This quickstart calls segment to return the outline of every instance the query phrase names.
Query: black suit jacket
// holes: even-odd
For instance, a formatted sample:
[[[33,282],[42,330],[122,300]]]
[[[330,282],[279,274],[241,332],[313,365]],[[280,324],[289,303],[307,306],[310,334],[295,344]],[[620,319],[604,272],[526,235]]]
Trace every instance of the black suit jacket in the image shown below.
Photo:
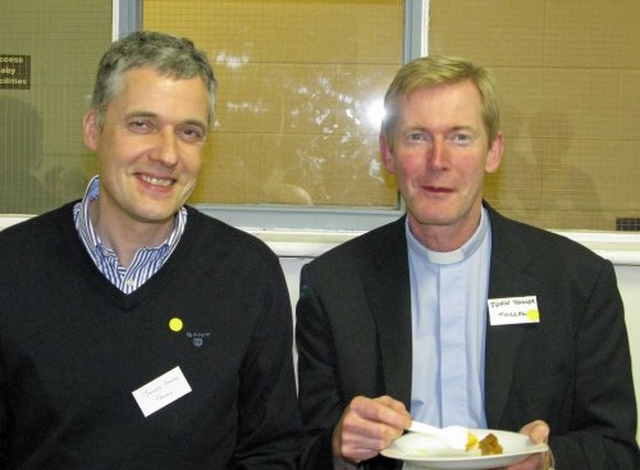
[[[487,205],[491,223],[492,243],[489,298],[536,295],[540,314],[540,324],[486,327],[485,409],[489,428],[516,431],[536,418],[546,420],[551,426],[550,444],[559,469],[639,469],[640,463],[635,435],[637,415],[624,313],[612,264],[580,245],[558,235],[504,218]],[[297,342],[299,357],[299,392],[302,414],[309,434],[303,468],[331,469],[331,433],[348,403],[357,395],[372,397],[388,394],[410,406],[412,368],[410,287],[404,216],[397,221],[374,230],[331,250],[302,268],[301,288],[297,311]],[[370,469],[393,468],[398,463],[379,457],[366,463]]]

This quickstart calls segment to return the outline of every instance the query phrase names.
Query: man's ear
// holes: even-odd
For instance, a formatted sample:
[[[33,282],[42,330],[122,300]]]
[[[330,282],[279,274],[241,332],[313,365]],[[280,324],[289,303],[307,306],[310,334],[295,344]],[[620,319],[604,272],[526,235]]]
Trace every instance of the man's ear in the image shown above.
[[[83,134],[84,142],[87,148],[94,151],[97,149],[98,143],[98,138],[99,130],[97,120],[97,114],[95,110],[89,110],[85,115],[83,119]]]
[[[387,140],[381,132],[379,135],[379,148],[382,161],[386,169],[389,173],[394,174],[395,172],[393,153]]]
[[[491,144],[491,146],[488,152],[487,159],[485,163],[485,171],[488,173],[493,173],[497,171],[500,165],[502,157],[504,145],[503,136],[500,132],[498,134]]]

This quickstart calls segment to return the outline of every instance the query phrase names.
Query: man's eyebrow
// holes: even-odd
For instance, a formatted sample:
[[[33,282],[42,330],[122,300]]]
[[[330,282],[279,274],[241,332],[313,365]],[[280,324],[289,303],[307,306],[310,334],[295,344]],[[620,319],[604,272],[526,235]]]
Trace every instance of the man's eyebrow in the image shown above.
[[[481,135],[482,131],[483,130],[475,127],[476,126],[466,125],[458,125],[460,126],[456,126],[452,127],[452,132],[468,132],[474,135],[475,136]]]
[[[147,111],[133,111],[125,114],[125,119],[136,118],[156,118],[160,116],[155,113]],[[204,130],[208,130],[208,125],[204,122],[200,120],[196,119],[188,119],[178,124],[180,125],[190,125],[200,127]]]
[[[125,114],[125,118],[145,118],[143,117],[152,118],[158,117],[156,113],[154,113],[146,111],[134,111]]]
[[[205,131],[208,127],[209,126],[205,123],[199,120],[195,119],[190,119],[185,121],[181,124],[192,125],[197,126],[203,128]]]

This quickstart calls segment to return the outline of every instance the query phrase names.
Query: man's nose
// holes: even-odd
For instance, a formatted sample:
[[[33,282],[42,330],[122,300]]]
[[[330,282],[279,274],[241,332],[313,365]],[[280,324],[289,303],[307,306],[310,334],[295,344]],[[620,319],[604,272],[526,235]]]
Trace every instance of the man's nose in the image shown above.
[[[428,157],[430,166],[437,169],[447,169],[449,166],[449,160],[445,142],[441,139],[434,139],[434,140],[430,148]]]
[[[166,129],[158,134],[159,142],[156,150],[152,155],[152,159],[161,163],[167,166],[171,166],[175,165],[178,159],[179,152],[178,147],[179,141],[175,133],[172,129]]]

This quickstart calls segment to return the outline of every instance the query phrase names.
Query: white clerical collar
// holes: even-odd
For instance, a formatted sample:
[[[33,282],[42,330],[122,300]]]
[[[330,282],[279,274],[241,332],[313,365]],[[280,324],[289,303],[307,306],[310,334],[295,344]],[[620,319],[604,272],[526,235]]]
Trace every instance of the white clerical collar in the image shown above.
[[[442,265],[458,263],[468,258],[475,253],[487,236],[489,225],[488,215],[486,210],[483,206],[481,209],[481,218],[478,227],[470,239],[462,246],[458,249],[446,252],[441,252],[428,249],[419,242],[411,232],[407,217],[405,225],[406,236],[409,249],[414,251],[415,253],[424,258],[429,262]]]

